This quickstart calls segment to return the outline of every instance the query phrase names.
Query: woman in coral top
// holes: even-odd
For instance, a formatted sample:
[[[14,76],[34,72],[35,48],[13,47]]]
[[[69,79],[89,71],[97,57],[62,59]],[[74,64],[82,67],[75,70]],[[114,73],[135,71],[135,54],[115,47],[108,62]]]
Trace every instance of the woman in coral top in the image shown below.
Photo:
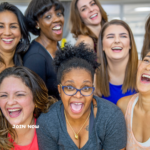
[[[52,102],[48,98],[48,91],[45,85],[45,84],[40,77],[33,72],[28,69],[24,67],[14,67],[4,70],[0,75],[0,121],[1,119],[0,128],[0,149],[7,150],[38,150],[38,144],[37,139],[36,128],[39,128],[39,126],[36,126],[36,118],[38,118],[41,113],[42,112],[46,112]]]

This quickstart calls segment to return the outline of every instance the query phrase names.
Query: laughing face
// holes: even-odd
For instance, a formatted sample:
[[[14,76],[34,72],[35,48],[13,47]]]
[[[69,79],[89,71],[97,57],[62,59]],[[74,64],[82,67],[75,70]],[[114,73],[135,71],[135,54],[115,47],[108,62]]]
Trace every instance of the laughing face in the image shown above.
[[[27,125],[31,123],[33,119],[33,113],[35,106],[33,102],[33,96],[31,91],[25,84],[21,79],[13,76],[9,76],[11,77],[6,77],[2,82],[0,86],[0,107],[4,116],[8,120],[11,125]]]
[[[62,101],[64,106],[65,111],[68,117],[70,117],[73,119],[80,119],[88,115],[90,111],[91,102],[93,97],[93,94],[92,94],[89,96],[85,96],[81,95],[79,91],[75,94],[76,95],[70,96],[66,95],[60,85],[58,85],[58,89],[61,96]],[[79,89],[83,88],[92,87],[93,85],[92,76],[89,72],[84,69],[72,69],[72,70],[64,74],[63,78],[61,82],[61,85],[64,86],[69,86],[70,90],[73,87]]]
[[[101,23],[101,18],[102,20],[100,10],[98,6],[97,5],[94,0],[79,0],[77,4],[77,7],[81,18],[85,25],[89,26],[98,25]]]
[[[13,12],[9,11],[2,11],[4,12],[0,12],[0,49],[1,53],[6,52],[10,52],[15,51],[18,44],[21,38],[21,32],[19,23],[17,17]]]
[[[149,94],[150,92],[150,51],[144,58],[141,63],[138,69],[137,76],[137,87],[139,92],[141,93],[145,93]]]
[[[55,11],[55,7],[53,6],[50,10],[46,12],[43,16],[38,18],[37,26],[40,28],[40,36],[43,36],[50,40],[55,41],[60,41],[62,38],[63,33],[64,17],[61,10],[59,10]]]
[[[113,60],[119,60],[128,59],[129,57],[129,51],[131,47],[130,44],[130,39],[128,31],[122,26],[120,25],[111,25],[109,26],[105,29],[102,43],[103,43],[103,51],[105,52],[107,59],[108,61],[108,59]]]

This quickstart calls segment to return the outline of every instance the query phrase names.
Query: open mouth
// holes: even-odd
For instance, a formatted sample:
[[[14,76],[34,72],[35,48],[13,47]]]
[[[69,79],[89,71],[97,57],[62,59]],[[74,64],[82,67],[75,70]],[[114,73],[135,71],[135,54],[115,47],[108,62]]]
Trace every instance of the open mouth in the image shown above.
[[[72,109],[73,113],[80,113],[81,112],[83,107],[83,103],[71,103],[70,105],[71,107],[71,111]]]
[[[123,48],[121,47],[113,47],[112,50],[114,52],[121,52]]]
[[[150,75],[142,74],[141,79],[142,82],[146,83],[150,83]]]
[[[9,112],[10,117],[14,118],[19,116],[22,110],[23,109],[8,109],[8,114]]]
[[[95,19],[98,15],[99,14],[95,14],[91,16],[90,19]]]
[[[59,25],[55,25],[57,26],[54,26],[52,30],[57,34],[62,34],[62,27]]]
[[[12,43],[13,39],[2,39],[3,42],[7,44],[8,44]]]

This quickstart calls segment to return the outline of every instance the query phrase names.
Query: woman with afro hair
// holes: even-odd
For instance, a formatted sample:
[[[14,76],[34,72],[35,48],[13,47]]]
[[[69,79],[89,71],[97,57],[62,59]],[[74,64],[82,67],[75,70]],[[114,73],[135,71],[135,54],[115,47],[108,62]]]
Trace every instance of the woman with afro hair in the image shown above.
[[[67,149],[76,150],[103,150],[113,150],[111,149],[119,150],[123,150],[126,145],[126,127],[124,117],[120,109],[116,106],[110,102],[102,99],[93,95],[95,89],[93,85],[94,76],[95,70],[100,66],[96,61],[96,54],[90,49],[82,43],[77,46],[72,46],[68,45],[63,49],[57,52],[54,61],[57,73],[58,86],[58,90],[61,98],[61,100],[52,105],[48,113],[44,114],[45,113],[41,114],[37,121],[37,125],[39,125],[39,129],[37,129],[38,140],[39,148],[41,150],[50,150],[48,149],[57,150]]]

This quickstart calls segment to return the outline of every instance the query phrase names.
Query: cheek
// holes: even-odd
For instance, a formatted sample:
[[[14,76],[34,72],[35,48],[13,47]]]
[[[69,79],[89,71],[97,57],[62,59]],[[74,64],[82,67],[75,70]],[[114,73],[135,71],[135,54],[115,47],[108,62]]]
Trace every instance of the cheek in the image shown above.
[[[22,35],[21,34],[20,30],[18,30],[14,32],[14,35],[19,38],[20,41]]]
[[[80,12],[80,15],[83,21],[86,19],[87,19],[87,15],[86,11],[84,12]]]

